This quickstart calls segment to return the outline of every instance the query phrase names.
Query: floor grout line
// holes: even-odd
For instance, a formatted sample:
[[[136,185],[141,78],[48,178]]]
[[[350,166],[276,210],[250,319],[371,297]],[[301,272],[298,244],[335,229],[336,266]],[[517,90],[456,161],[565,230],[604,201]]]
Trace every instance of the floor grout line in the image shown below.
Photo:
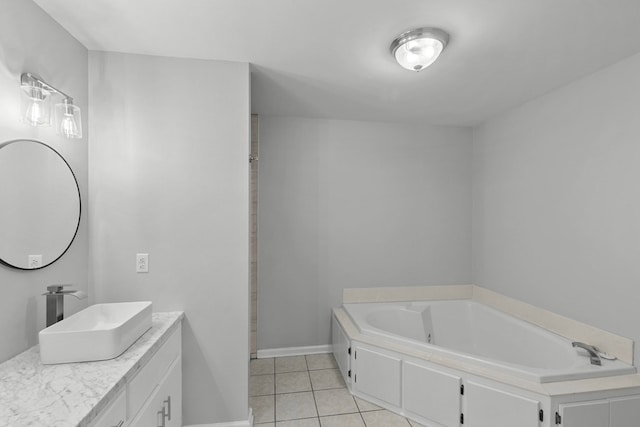
[[[361,411],[359,411],[360,419],[361,417],[364,426],[366,427],[366,422],[363,416]]]
[[[309,369],[307,359],[308,355],[305,355],[305,364],[307,367],[306,371],[301,370],[297,371],[283,372],[275,372],[275,362],[276,358],[273,358],[273,374],[255,374],[249,376],[268,375],[273,375],[274,389],[274,394],[269,394],[250,397],[256,397],[273,396],[274,405],[273,406],[273,426],[277,425],[277,423],[310,419],[317,419],[320,426],[322,426],[321,418],[326,417],[334,417],[338,416],[358,414],[360,417],[364,426],[368,427],[363,415],[366,412],[377,412],[388,411],[384,408],[381,408],[368,411],[362,411],[355,400],[355,396],[351,395],[357,409],[356,412],[345,413],[325,415],[321,416],[319,413],[315,392],[319,391],[334,390],[348,388],[345,384],[339,387],[334,387],[323,389],[314,389],[311,382],[310,373],[312,371],[329,370],[335,370],[339,368],[331,368]],[[313,417],[306,417],[287,420],[276,420],[276,396],[280,395],[291,394],[309,393],[311,391],[317,416]],[[294,373],[297,372],[306,372],[311,386],[311,390],[306,390],[293,392],[277,393],[276,390],[276,375],[281,374]],[[408,418],[398,414],[395,414],[403,418],[407,427],[412,427],[412,425]]]
[[[274,361],[274,372],[273,376],[274,384],[273,406],[273,413],[274,427],[276,424],[276,406],[275,387],[275,358]]]
[[[274,427],[276,424],[276,402],[275,391],[276,383],[275,385],[276,376],[275,369],[276,371],[275,362],[275,358],[272,359],[273,367],[273,389],[274,393],[273,398],[273,421]]]
[[[312,390],[312,394],[316,411],[316,413],[318,417],[318,424],[321,426],[320,414],[318,408],[317,400],[316,399],[315,392],[316,391]],[[313,390],[313,387],[312,388]]]

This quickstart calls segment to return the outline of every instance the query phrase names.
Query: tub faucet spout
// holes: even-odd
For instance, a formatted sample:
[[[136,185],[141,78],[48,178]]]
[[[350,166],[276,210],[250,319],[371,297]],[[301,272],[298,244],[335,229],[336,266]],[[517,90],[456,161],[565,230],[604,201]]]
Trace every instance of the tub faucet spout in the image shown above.
[[[601,365],[601,360],[597,350],[594,346],[590,345],[580,342],[572,342],[572,346],[581,348],[585,350],[589,353],[591,364],[596,365]]]

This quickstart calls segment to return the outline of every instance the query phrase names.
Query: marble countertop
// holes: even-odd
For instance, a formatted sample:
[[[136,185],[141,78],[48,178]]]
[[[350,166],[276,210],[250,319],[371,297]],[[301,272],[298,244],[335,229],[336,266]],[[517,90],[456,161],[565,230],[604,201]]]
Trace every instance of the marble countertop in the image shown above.
[[[0,427],[83,427],[88,425],[118,394],[139,369],[146,364],[179,325],[184,316],[184,312],[165,312],[152,314],[152,327],[119,357],[106,361],[45,365],[40,362],[39,346],[35,346],[0,365]]]

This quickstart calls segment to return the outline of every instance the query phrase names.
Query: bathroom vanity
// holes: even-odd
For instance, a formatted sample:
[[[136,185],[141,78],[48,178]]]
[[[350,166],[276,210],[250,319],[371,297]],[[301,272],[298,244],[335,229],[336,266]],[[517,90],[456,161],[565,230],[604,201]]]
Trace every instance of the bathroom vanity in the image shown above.
[[[40,426],[81,427],[145,427],[149,426],[170,427],[182,425],[182,377],[181,322],[184,316],[182,312],[152,313],[152,327],[121,355],[112,360],[51,365],[43,365],[40,360],[39,346],[35,346],[0,365],[0,427]]]

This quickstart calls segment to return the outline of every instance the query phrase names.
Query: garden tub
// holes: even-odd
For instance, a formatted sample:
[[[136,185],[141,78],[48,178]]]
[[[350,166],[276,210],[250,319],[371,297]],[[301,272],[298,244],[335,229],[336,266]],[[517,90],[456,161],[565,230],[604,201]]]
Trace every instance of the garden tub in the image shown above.
[[[582,349],[573,347],[571,341],[554,333],[472,300],[443,300],[439,301],[423,301],[344,304],[344,308],[361,334],[385,339],[392,342],[411,346],[442,358],[448,358],[475,366],[498,370],[529,381],[544,383],[631,374],[637,373],[635,367],[622,361],[601,358],[602,365],[592,365],[588,353]]]

